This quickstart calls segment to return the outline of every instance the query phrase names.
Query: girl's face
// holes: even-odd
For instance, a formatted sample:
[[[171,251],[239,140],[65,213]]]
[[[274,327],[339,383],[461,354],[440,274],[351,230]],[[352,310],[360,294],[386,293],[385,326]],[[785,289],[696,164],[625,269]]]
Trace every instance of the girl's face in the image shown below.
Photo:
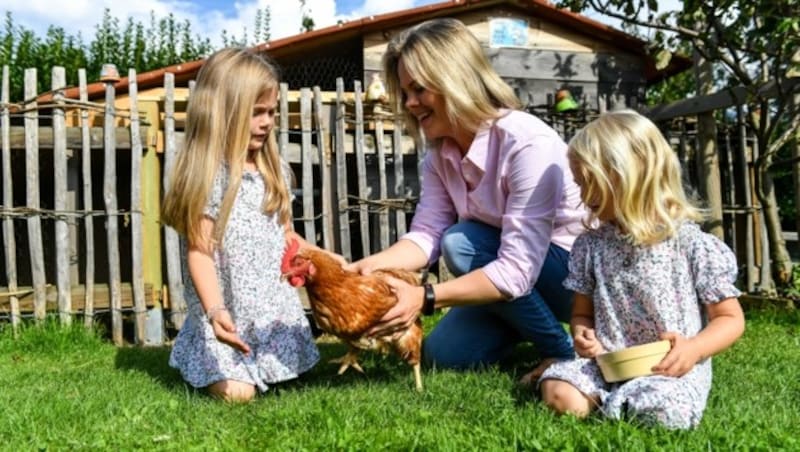
[[[449,137],[454,138],[454,128],[450,123],[446,110],[444,97],[425,88],[412,78],[405,66],[402,58],[399,59],[397,72],[405,107],[417,120],[420,128],[428,140],[434,140]]]
[[[572,153],[568,153],[569,166],[575,182],[581,189],[581,198],[583,202],[591,211],[595,213],[600,221],[607,222],[615,220],[612,202],[607,204],[606,209],[601,210],[599,195],[595,194],[591,199],[588,199],[587,189],[587,182],[583,177],[579,161],[574,157]]]
[[[253,107],[252,116],[250,122],[250,140],[248,146],[248,151],[258,151],[262,149],[273,128],[275,115],[277,107],[277,90],[272,90],[259,98]]]

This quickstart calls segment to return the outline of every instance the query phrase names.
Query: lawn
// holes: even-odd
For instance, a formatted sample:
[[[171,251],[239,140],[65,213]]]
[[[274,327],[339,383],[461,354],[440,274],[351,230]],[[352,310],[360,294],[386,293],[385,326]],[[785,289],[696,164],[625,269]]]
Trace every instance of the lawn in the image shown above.
[[[800,450],[800,312],[748,310],[746,335],[729,350],[714,359],[714,385],[703,422],[698,429],[682,433],[593,417],[584,421],[552,415],[528,390],[514,383],[535,362],[532,348],[520,347],[512,364],[474,372],[424,371],[425,392],[415,393],[410,368],[395,358],[367,354],[362,362],[367,374],[348,373],[339,378],[335,365],[323,362],[298,381],[280,385],[250,404],[228,406],[186,386],[178,373],[167,366],[169,348],[116,348],[98,333],[88,333],[80,327],[62,328],[52,325],[25,328],[15,340],[7,324],[0,325],[0,449],[5,450],[329,450],[713,450]],[[340,344],[320,343],[323,359],[339,356],[344,350]]]

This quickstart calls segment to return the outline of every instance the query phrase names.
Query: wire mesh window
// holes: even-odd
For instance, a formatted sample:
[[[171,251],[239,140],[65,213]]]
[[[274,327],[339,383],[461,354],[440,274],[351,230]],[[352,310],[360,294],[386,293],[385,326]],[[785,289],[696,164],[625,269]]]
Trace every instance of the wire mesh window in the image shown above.
[[[282,80],[289,84],[290,89],[319,86],[323,91],[336,91],[336,77],[342,77],[349,86],[345,86],[345,90],[353,90],[352,80],[363,80],[363,49],[361,38],[325,46],[318,47],[309,52],[303,54],[303,58],[293,61],[277,59],[282,69]]]

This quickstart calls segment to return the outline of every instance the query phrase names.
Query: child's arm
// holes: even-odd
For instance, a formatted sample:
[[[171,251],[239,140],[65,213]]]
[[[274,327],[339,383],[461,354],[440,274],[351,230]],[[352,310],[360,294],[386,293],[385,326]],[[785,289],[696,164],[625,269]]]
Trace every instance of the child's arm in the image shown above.
[[[660,363],[653,368],[654,373],[676,377],[680,377],[692,369],[697,362],[714,355],[728,348],[742,335],[745,325],[744,316],[737,298],[729,298],[720,302],[706,305],[709,322],[697,335],[691,338],[686,338],[675,332],[662,333],[661,338],[665,340],[670,340],[672,347],[670,351]]]
[[[595,335],[593,306],[591,300],[587,295],[576,293],[575,292],[570,326],[573,337],[575,350],[578,355],[585,358],[592,358],[603,353],[605,351]]]
[[[218,340],[237,349],[246,355],[250,353],[250,348],[238,335],[230,314],[226,309],[220,289],[213,260],[211,241],[214,225],[213,220],[204,216],[201,221],[201,227],[202,237],[200,243],[190,244],[187,256],[188,271],[203,308]]]

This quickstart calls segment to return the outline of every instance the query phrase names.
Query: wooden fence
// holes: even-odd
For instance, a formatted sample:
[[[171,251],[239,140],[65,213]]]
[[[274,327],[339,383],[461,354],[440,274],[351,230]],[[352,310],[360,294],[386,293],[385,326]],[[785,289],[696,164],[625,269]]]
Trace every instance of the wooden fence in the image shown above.
[[[168,175],[183,141],[183,112],[190,90],[175,87],[173,74],[165,74],[163,93],[157,96],[161,111],[140,112],[135,71],[129,71],[128,108],[119,108],[113,82],[107,82],[103,102],[89,102],[85,71],[79,71],[79,100],[64,96],[64,69],[52,68],[52,92],[37,94],[35,68],[25,72],[25,99],[21,104],[9,103],[9,69],[4,67],[0,103],[0,135],[2,139],[2,226],[5,287],[0,287],[0,315],[17,327],[24,316],[43,321],[49,312],[56,312],[62,324],[80,316],[88,327],[102,314],[110,319],[113,342],[123,344],[123,314],[132,317],[134,328],[130,338],[137,344],[161,344],[167,327],[180,328],[186,315],[177,233],[158,223],[160,194],[169,187]],[[362,101],[362,84],[356,80],[353,93],[344,91],[344,81],[338,78],[336,92],[322,92],[318,87],[291,91],[281,84],[277,132],[281,156],[290,163],[296,175],[294,212],[295,228],[308,240],[353,260],[385,248],[406,232],[418,196],[420,184],[418,166],[424,144],[404,133],[400,118],[393,116],[383,104]],[[725,238],[740,258],[744,285],[749,291],[769,269],[762,224],[749,184],[755,149],[742,120],[720,129]],[[690,181],[696,184],[695,139],[691,118],[696,112],[670,116],[656,111],[651,114],[660,121],[683,162]],[[567,139],[596,114],[583,111],[565,115],[533,110]]]
[[[15,330],[22,318],[31,317],[40,322],[54,310],[63,324],[71,323],[77,315],[89,326],[102,314],[110,317],[113,342],[123,344],[123,314],[132,316],[134,328],[131,339],[137,344],[161,343],[166,326],[181,328],[186,313],[181,276],[178,235],[169,226],[149,230],[142,222],[158,217],[158,206],[142,198],[153,186],[161,193],[170,186],[168,176],[183,139],[181,107],[185,106],[185,98],[177,98],[173,74],[165,74],[161,116],[140,114],[135,72],[130,70],[127,109],[118,108],[113,79],[107,83],[103,102],[88,101],[85,70],[79,71],[79,100],[64,97],[64,69],[53,68],[51,93],[36,93],[36,69],[26,70],[24,103],[9,103],[9,69],[4,67],[0,114],[2,129],[2,223],[5,287],[0,288],[0,317],[10,320]],[[281,156],[290,163],[296,175],[295,228],[310,241],[353,260],[385,248],[406,231],[419,191],[417,142],[404,133],[399,118],[394,118],[382,104],[362,101],[362,85],[356,80],[353,93],[344,92],[344,80],[338,79],[336,93],[307,88],[292,93],[285,84],[281,85],[277,132]],[[143,254],[158,254],[158,259],[143,261]],[[152,160],[154,152],[162,166],[142,162]]]

